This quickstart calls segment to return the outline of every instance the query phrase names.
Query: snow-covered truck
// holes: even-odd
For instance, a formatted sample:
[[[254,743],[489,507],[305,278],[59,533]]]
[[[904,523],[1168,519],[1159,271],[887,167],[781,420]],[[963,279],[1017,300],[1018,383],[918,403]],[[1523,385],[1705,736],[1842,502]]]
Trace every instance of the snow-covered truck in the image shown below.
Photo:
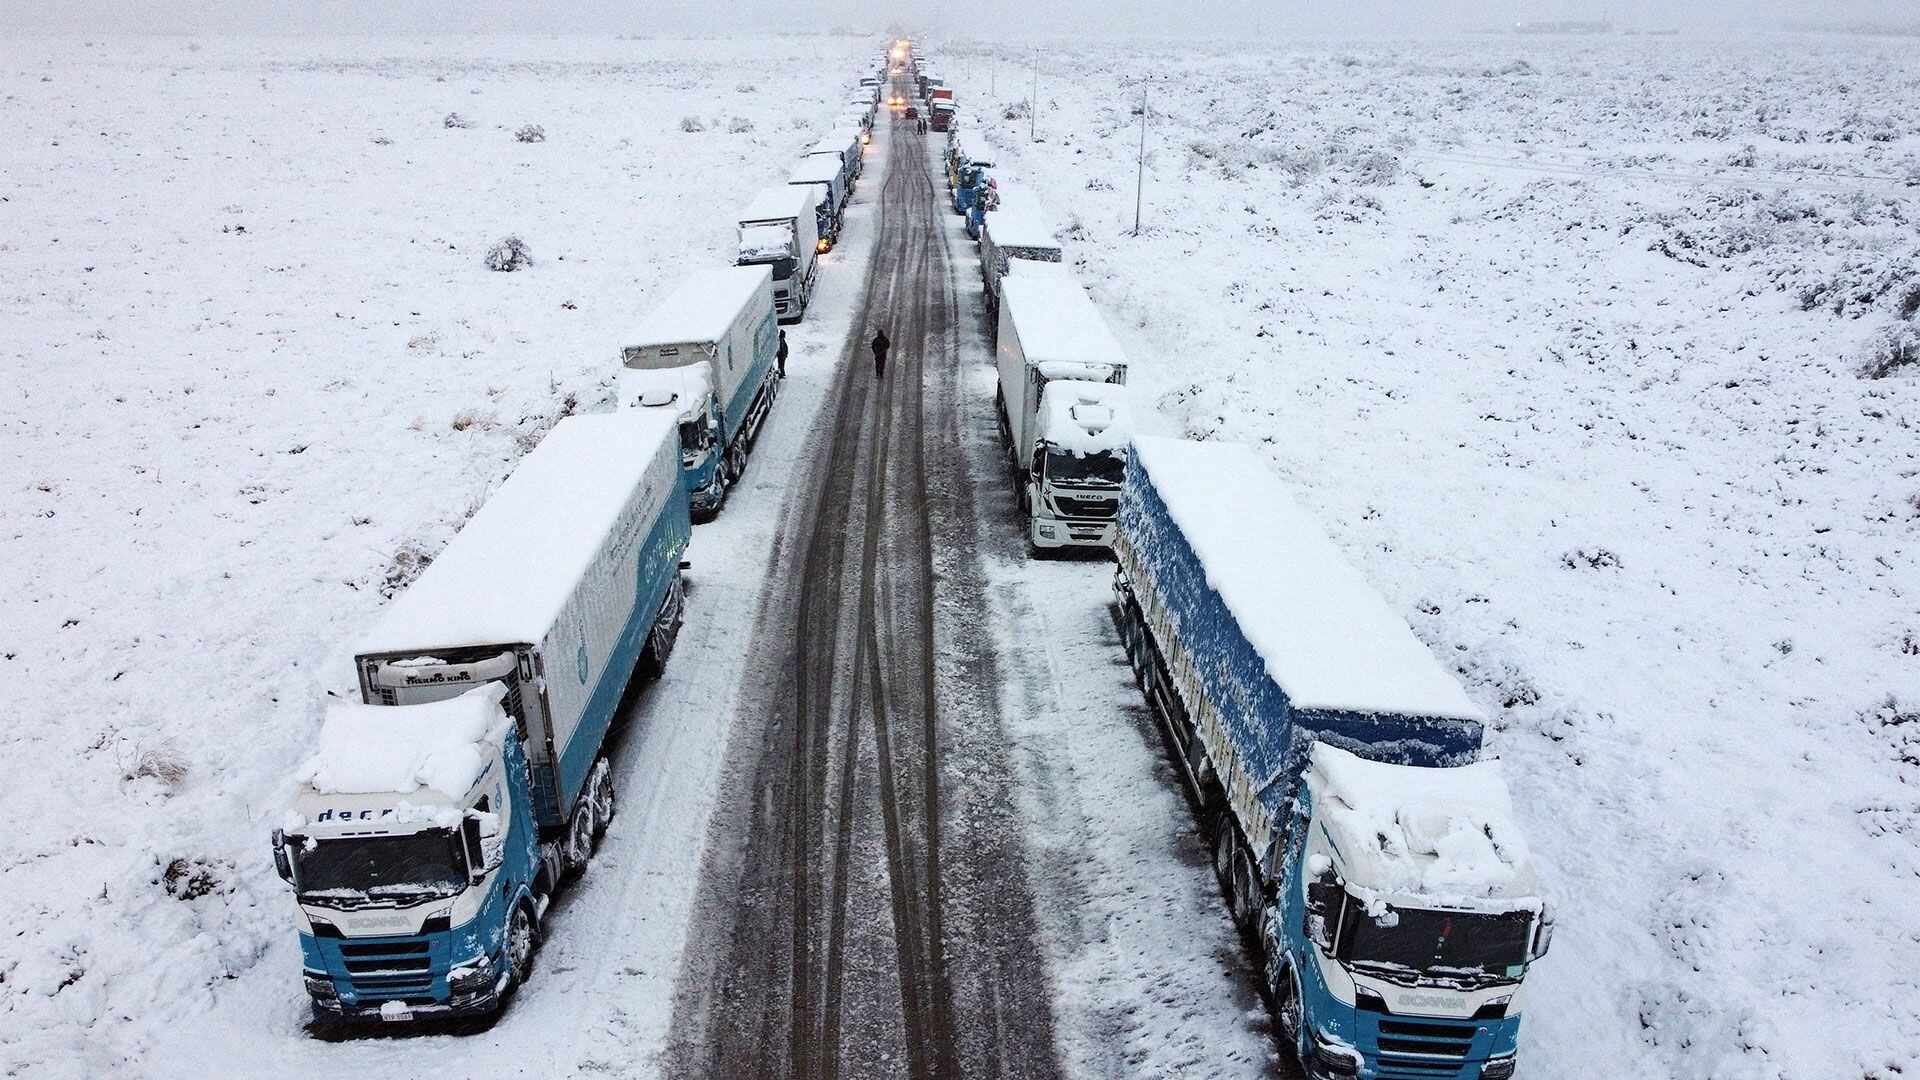
[[[530,971],[541,919],[556,888],[585,868],[614,810],[614,783],[602,745],[632,678],[661,672],[681,624],[681,560],[691,533],[675,424],[663,416],[625,412],[562,419],[408,589],[395,599],[355,651],[361,702],[331,701],[273,848],[277,868],[294,890],[304,978],[316,1019],[332,1023],[491,1015]]]
[[[708,521],[719,512],[729,487],[743,474],[751,447],[778,393],[779,375],[776,365],[779,334],[774,307],[771,266],[718,267],[693,273],[623,337],[618,392],[621,405],[676,416],[681,434],[684,479],[695,521]]]
[[[828,197],[821,205],[818,230],[820,236],[828,238],[830,243],[836,238],[842,214],[849,197],[843,163],[834,156],[809,154],[800,158],[789,173],[788,184],[802,186],[819,185],[828,188]]]
[[[1128,459],[1116,543],[1115,624],[1196,809],[1232,919],[1254,944],[1281,1031],[1311,1077],[1500,1079],[1512,1076],[1527,971],[1547,950],[1552,928],[1498,762],[1481,758],[1483,714],[1380,595],[1370,588],[1251,451],[1232,445],[1137,437]]]
[[[997,187],[997,204],[985,216],[978,235],[985,298],[990,310],[998,304],[1002,280],[1007,275],[1010,261],[1020,259],[1038,262],[1058,263],[1061,259],[1061,246],[1044,223],[1038,209],[1022,193],[1011,193],[1004,187]]]
[[[799,186],[780,184],[761,191],[738,217],[737,266],[766,266],[771,268],[774,306],[777,320],[786,324],[801,321],[818,271],[817,255],[821,248],[817,213],[819,204],[828,194],[825,186]]]
[[[807,152],[807,157],[821,157],[835,162],[840,167],[841,183],[844,190],[850,197],[863,166],[862,145],[858,128],[847,126],[832,130]]]
[[[1033,263],[1005,278],[995,341],[998,383],[996,407],[1017,501],[1027,525],[1027,541],[1031,554],[1066,547],[1110,547],[1131,424],[1125,397],[1127,359],[1088,296],[1063,265]]]

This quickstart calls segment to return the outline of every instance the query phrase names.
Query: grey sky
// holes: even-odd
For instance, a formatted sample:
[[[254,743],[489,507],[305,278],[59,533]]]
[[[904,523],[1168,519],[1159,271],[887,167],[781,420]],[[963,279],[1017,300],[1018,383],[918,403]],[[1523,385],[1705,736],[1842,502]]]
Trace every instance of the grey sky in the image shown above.
[[[1419,33],[1499,28],[1521,19],[1610,17],[1624,25],[1769,29],[1788,19],[1840,22],[1920,20],[1920,5],[1911,0],[1299,0],[1216,0],[1184,3],[1167,0],[971,0],[965,3],[863,0],[280,0],[15,0],[0,4],[0,31],[95,33],[548,33],[631,34],[846,28],[877,31],[894,22],[957,36],[1014,39],[1042,35],[1225,37],[1296,33]]]

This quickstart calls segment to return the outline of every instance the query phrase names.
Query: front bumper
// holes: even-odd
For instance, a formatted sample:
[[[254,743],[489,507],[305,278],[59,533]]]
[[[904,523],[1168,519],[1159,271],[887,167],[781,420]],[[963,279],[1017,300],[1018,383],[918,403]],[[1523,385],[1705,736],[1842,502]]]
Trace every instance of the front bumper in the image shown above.
[[[1082,520],[1037,516],[1030,521],[1029,538],[1036,547],[1049,549],[1070,548],[1112,548],[1117,525],[1112,519],[1094,520]]]

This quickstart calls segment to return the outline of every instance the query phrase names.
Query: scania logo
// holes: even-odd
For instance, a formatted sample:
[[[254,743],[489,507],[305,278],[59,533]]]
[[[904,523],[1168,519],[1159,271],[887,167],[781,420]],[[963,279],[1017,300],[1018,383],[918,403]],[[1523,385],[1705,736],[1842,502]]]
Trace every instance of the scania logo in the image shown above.
[[[1465,1008],[1466,1002],[1464,998],[1451,995],[1412,993],[1400,995],[1398,1003],[1404,1007],[1434,1007],[1456,1009]]]
[[[409,917],[397,915],[385,915],[383,916],[364,916],[356,921],[368,928],[406,930],[413,928],[414,920]]]

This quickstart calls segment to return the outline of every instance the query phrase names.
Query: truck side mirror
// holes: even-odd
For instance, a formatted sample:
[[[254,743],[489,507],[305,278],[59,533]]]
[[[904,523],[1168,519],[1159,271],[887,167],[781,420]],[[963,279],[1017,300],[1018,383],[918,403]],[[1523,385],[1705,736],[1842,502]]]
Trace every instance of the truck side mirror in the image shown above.
[[[283,829],[275,829],[272,833],[272,846],[276,869],[280,877],[289,884],[294,884],[294,870],[291,857],[287,847],[287,839]]]
[[[469,810],[462,822],[462,836],[467,852],[471,883],[478,884],[502,864],[504,857],[504,845],[501,841],[499,819],[497,815]]]
[[[1537,960],[1548,954],[1552,938],[1554,927],[1554,918],[1550,908],[1543,908],[1542,914],[1536,924],[1530,960]]]

